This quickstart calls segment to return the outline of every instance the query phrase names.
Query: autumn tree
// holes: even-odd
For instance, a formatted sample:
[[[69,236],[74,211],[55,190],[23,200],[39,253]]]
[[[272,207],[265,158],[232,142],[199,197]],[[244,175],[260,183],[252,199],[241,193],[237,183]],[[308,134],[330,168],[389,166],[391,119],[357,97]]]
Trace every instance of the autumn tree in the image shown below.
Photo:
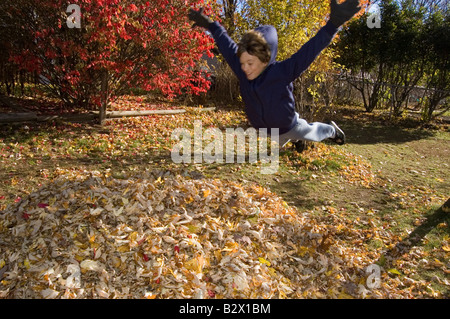
[[[46,0],[38,2],[27,0],[2,2],[3,20],[9,20],[7,25],[0,23],[0,27],[15,32],[10,58],[17,66],[28,71],[38,73],[52,95],[58,97],[67,105],[91,108],[100,105],[102,97],[102,78],[107,80],[107,98],[112,98],[125,92],[132,87],[138,87],[148,91],[157,91],[170,97],[184,92],[196,94],[208,90],[209,83],[199,71],[197,63],[205,52],[209,54],[213,41],[200,31],[192,29],[186,17],[189,8],[203,6],[203,0],[135,0]],[[70,4],[78,5],[81,12],[80,29],[67,21],[68,17],[74,18],[75,11],[65,12]]]
[[[237,24],[237,14],[243,6],[246,1],[244,0],[217,0],[217,4],[219,8],[219,12],[221,20],[229,35],[233,36],[236,30]]]

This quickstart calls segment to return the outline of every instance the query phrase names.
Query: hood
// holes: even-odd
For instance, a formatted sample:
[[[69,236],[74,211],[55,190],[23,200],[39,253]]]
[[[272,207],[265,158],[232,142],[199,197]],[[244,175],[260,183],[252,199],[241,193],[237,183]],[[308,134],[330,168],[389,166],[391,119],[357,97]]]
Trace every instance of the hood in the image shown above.
[[[273,26],[269,25],[264,25],[259,27],[255,28],[255,31],[257,31],[261,33],[269,45],[271,53],[271,58],[269,62],[269,65],[275,62],[276,60],[278,45],[278,38],[276,29]]]

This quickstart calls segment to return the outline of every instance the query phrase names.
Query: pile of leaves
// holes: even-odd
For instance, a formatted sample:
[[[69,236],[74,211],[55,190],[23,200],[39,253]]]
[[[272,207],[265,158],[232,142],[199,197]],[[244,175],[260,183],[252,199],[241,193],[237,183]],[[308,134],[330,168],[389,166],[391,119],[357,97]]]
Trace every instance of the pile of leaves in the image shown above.
[[[306,213],[301,213],[273,193],[257,185],[246,185],[214,179],[195,179],[186,172],[182,174],[162,171],[145,172],[138,175],[116,178],[97,172],[68,172],[0,212],[0,298],[350,298],[406,297],[405,293],[397,289],[389,276],[382,277],[380,286],[368,286],[366,268],[380,256],[367,254],[362,246],[345,244],[349,240],[344,236],[358,237],[358,230],[339,225],[340,229],[317,222]]]

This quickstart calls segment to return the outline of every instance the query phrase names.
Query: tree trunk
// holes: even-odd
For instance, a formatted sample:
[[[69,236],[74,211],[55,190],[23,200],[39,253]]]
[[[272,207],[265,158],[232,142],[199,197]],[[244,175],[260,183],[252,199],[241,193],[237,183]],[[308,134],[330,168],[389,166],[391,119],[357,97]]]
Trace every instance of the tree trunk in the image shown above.
[[[101,83],[101,100],[102,98],[99,114],[99,123],[102,127],[103,126],[106,118],[106,113],[108,98],[108,71],[104,70],[102,74]]]
[[[0,114],[0,123],[11,123],[18,122],[37,121],[38,117],[36,113],[26,112],[28,113],[6,113]]]

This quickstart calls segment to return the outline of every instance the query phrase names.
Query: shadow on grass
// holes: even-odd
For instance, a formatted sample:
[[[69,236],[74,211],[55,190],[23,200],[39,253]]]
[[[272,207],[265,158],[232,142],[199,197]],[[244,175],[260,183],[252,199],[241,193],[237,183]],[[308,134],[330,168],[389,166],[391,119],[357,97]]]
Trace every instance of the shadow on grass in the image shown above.
[[[383,260],[391,265],[398,258],[404,254],[408,253],[412,248],[421,244],[421,242],[425,237],[428,234],[438,225],[446,221],[447,221],[446,231],[450,234],[450,213],[444,211],[442,206],[436,210],[420,225],[411,232],[408,236],[398,243],[392,248],[383,254],[379,261],[377,263],[383,264]]]
[[[341,127],[344,131],[347,139],[347,143],[352,144],[358,144],[362,145],[371,144],[386,143],[399,144],[428,138],[434,135],[433,131],[417,128],[405,128],[397,126],[387,126],[380,124],[358,125],[358,122],[348,121],[342,123]]]
[[[0,123],[0,139],[4,139],[5,142],[20,143],[27,143],[35,137],[44,135],[49,137],[49,141],[59,138],[72,138],[76,136],[88,136],[97,133],[109,133],[108,128],[103,128],[94,121],[64,121],[60,119],[55,119],[57,120],[45,122],[31,122],[9,123]]]
[[[282,178],[275,183],[275,184],[270,186],[270,189],[284,199],[289,205],[297,207],[299,209],[312,209],[317,206],[323,204],[323,201],[317,198],[311,198],[311,190],[300,181]]]

